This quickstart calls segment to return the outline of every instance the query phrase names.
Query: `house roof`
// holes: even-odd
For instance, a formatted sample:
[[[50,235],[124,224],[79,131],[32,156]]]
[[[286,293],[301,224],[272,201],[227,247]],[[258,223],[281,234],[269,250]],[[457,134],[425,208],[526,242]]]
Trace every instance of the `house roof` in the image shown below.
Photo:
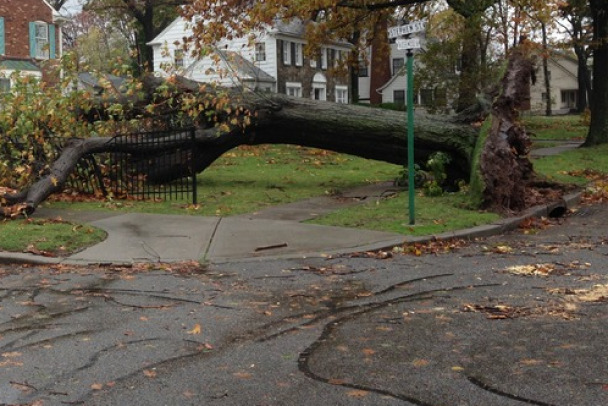
[[[9,59],[5,59],[0,61],[0,70],[24,71],[41,72],[41,69],[32,62],[28,60]]]
[[[252,62],[248,60],[238,53],[233,51],[224,51],[216,50],[222,60],[236,75],[241,81],[255,81],[260,82],[275,83],[276,79],[271,75],[261,69]],[[188,73],[196,69],[201,62],[200,60],[196,61],[185,70],[184,74],[187,76]]]
[[[298,38],[304,38],[306,29],[306,23],[298,18],[294,18],[288,21],[285,21],[277,17],[271,27],[267,27],[267,32],[271,33],[274,35],[280,35]],[[192,33],[187,28],[188,22],[189,21],[180,16],[174,20],[159,34],[153,39],[146,44],[150,46],[159,45],[163,44],[168,33],[178,24],[183,24],[184,26],[185,33],[190,34]],[[346,41],[334,41],[333,44],[343,46],[348,48],[352,48],[352,45]]]
[[[108,81],[115,92],[121,93],[125,90],[123,85],[125,81],[124,78],[108,74],[95,75],[88,72],[82,72],[78,74],[78,78],[81,84],[94,90],[99,94],[108,88],[101,82],[102,79]]]
[[[186,20],[182,17],[180,16],[175,19],[163,30],[153,39],[146,44],[149,46],[151,46],[163,44],[164,40],[164,38],[167,34],[173,27],[179,23],[183,23],[184,25],[186,24]]]
[[[378,93],[382,94],[383,91],[387,88],[395,81],[400,77],[405,76],[407,72],[407,68],[406,66],[402,66],[397,73],[390,78],[386,83],[376,90]]]
[[[301,19],[295,18],[288,21],[276,18],[273,29],[271,31],[275,33],[289,35],[299,37],[303,37],[305,33],[305,24]]]
[[[43,3],[52,10],[53,22],[54,23],[61,23],[67,21],[69,19],[63,16],[52,6],[46,0],[42,0]]]
[[[242,79],[248,78],[263,82],[276,82],[275,78],[261,69],[253,63],[245,58],[237,52],[229,51],[218,51],[223,60],[233,68],[234,68]]]

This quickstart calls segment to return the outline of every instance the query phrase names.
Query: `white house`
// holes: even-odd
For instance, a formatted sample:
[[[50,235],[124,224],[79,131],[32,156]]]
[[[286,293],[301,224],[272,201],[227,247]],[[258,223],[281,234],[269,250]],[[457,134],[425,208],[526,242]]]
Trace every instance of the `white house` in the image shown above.
[[[179,74],[196,81],[207,83],[216,83],[223,86],[237,86],[255,90],[281,93],[296,97],[306,97],[345,103],[349,101],[349,80],[348,73],[333,68],[351,51],[351,45],[345,42],[335,42],[321,46],[319,55],[314,58],[305,58],[304,49],[306,42],[304,37],[305,23],[299,20],[293,20],[288,23],[277,21],[273,26],[253,34],[253,42],[248,38],[237,38],[230,40],[223,40],[216,44],[212,54],[201,58],[192,57],[189,45],[183,42],[192,35],[192,23],[181,17],[175,20],[149,44],[153,49],[154,57],[154,72],[159,75]]]
[[[573,57],[557,53],[547,58],[550,83],[550,87],[552,103],[551,106],[553,114],[566,114],[576,109],[577,105],[578,89],[578,67],[577,60]],[[542,65],[542,61],[539,60],[536,69],[536,81],[531,87],[531,112],[534,114],[544,114],[546,110],[546,94],[544,72]]]

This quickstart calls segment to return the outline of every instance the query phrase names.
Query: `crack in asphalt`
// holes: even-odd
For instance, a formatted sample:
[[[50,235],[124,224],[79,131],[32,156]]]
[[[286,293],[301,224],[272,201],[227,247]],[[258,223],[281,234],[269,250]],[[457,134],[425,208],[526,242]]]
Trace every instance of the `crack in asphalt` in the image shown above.
[[[360,385],[340,382],[336,383],[330,382],[330,379],[317,375],[309,366],[309,361],[314,352],[321,346],[342,323],[354,320],[358,317],[372,311],[399,303],[403,303],[432,298],[435,293],[463,290],[496,286],[499,284],[484,284],[482,285],[470,285],[436,289],[418,292],[413,294],[403,296],[380,302],[369,303],[364,305],[352,306],[336,310],[324,318],[358,308],[359,310],[343,316],[326,324],[323,329],[321,335],[307,348],[298,356],[298,369],[306,376],[318,382],[362,390],[397,399],[406,401],[418,406],[435,406],[432,404],[410,396],[393,392],[387,390]],[[396,288],[407,284],[407,281],[392,285]],[[276,338],[279,334],[274,334],[271,338]],[[428,278],[418,278],[415,280],[423,280]],[[438,278],[443,275],[433,275]]]
[[[556,405],[540,401],[538,401],[511,394],[494,388],[487,384],[482,381],[478,378],[471,376],[467,376],[467,380],[476,386],[484,390],[497,395],[510,399],[537,406],[556,406]]]

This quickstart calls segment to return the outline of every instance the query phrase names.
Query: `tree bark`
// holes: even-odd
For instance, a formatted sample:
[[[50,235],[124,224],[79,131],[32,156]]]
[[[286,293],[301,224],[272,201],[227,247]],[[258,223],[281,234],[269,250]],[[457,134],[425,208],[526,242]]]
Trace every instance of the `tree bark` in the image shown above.
[[[594,51],[593,54],[593,86],[590,105],[591,117],[589,131],[584,146],[591,146],[606,143],[608,143],[608,116],[605,111],[608,111],[608,77],[605,72],[608,67],[608,0],[590,0],[590,7],[593,20]]]
[[[530,80],[534,67],[533,63],[526,52],[525,43],[512,51],[508,61],[507,73],[503,80],[503,88],[501,94],[494,103],[492,111],[492,126],[482,151],[480,162],[480,169],[484,185],[482,193],[482,202],[483,206],[497,212],[515,212],[526,208],[526,189],[534,174],[532,165],[528,158],[531,141],[525,131],[519,124],[519,113],[529,91]]]
[[[404,165],[407,158],[407,126],[405,113],[360,106],[315,101],[301,98],[291,98],[287,96],[249,93],[240,102],[257,117],[254,124],[245,128],[235,127],[220,133],[216,127],[196,129],[195,170],[200,173],[224,153],[240,145],[253,145],[273,143],[291,144],[324,149]],[[148,146],[149,152],[137,142],[113,143],[111,137],[95,137],[83,139],[73,139],[63,148],[60,156],[51,166],[49,172],[28,189],[17,194],[4,196],[4,200],[28,214],[34,212],[37,206],[52,194],[61,191],[80,158],[90,153],[113,152],[123,152],[142,156],[158,147]],[[425,162],[430,154],[436,151],[446,151],[453,159],[449,169],[451,177],[468,180],[472,153],[478,131],[471,126],[443,117],[419,114],[416,118],[415,127],[416,140],[415,155],[417,162]],[[150,181],[168,180],[179,173],[164,172],[155,167],[154,172],[146,173]],[[175,146],[192,142],[185,136],[182,140],[175,141]],[[188,89],[193,85],[184,80],[184,88]],[[167,144],[162,144],[162,148],[168,148]]]

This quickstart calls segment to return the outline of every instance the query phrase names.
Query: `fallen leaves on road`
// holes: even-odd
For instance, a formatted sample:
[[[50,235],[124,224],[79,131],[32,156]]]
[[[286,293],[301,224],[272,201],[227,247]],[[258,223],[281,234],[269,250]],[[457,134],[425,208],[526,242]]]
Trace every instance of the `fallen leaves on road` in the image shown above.
[[[530,217],[521,221],[518,227],[524,234],[535,234],[541,230],[547,229],[548,227],[560,224],[561,219],[557,218],[553,218],[541,217],[540,218],[534,217]]]
[[[331,274],[340,275],[345,275],[354,272],[351,268],[341,264],[337,264],[324,267],[310,266],[306,266],[286,269],[289,271],[300,271],[311,272],[322,275],[333,275]]]
[[[574,261],[566,264],[560,263],[543,263],[520,265],[516,265],[505,268],[504,272],[516,275],[537,276],[562,275],[568,275],[570,271],[574,270],[587,269],[592,265],[586,262],[582,263],[578,261]]]
[[[559,294],[568,296],[568,299],[576,301],[585,302],[608,302],[608,285],[597,284],[589,289],[576,289],[562,288],[550,289],[549,292],[553,294]]]
[[[463,307],[463,311],[468,312],[477,312],[485,314],[488,319],[508,319],[520,317],[525,316],[531,314],[530,309],[522,307],[516,307],[505,305],[500,305],[486,306],[474,304],[465,304]]]
[[[346,254],[347,257],[354,258],[362,258],[387,259],[391,258],[395,255],[410,255],[419,256],[432,254],[436,255],[444,253],[450,253],[460,248],[468,246],[470,242],[463,239],[441,239],[433,238],[429,241],[425,242],[406,243],[400,246],[393,247],[391,251],[384,250],[360,252]]]
[[[360,390],[352,390],[348,392],[347,391],[347,396],[350,397],[355,398],[359,398],[366,397],[369,393],[368,391]]]
[[[142,370],[145,377],[150,378],[152,379],[157,377],[157,373],[155,370],[151,369]]]
[[[191,330],[187,331],[187,334],[194,335],[200,335],[202,331],[202,328],[200,324],[195,324],[195,325]]]
[[[253,375],[251,373],[245,372],[236,372],[232,374],[234,375],[233,376],[237,378],[247,380],[252,379]]]

